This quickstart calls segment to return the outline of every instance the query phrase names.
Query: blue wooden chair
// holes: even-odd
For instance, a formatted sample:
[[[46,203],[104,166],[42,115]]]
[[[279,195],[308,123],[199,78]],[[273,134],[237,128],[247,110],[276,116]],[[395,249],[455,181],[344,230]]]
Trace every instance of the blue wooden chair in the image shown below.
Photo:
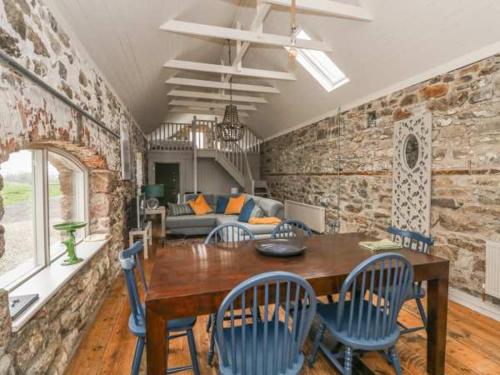
[[[434,242],[432,238],[417,232],[409,231],[390,226],[385,230],[391,234],[394,241],[400,242],[405,247],[424,253],[429,254]],[[427,318],[425,309],[423,305],[422,300],[426,294],[421,282],[414,282],[413,286],[409,289],[408,293],[405,297],[406,301],[415,300],[420,317],[423,323],[423,326],[409,328],[400,322],[398,324],[403,328],[401,332],[403,334],[413,332],[427,328]]]
[[[250,241],[255,240],[254,234],[247,228],[240,224],[233,222],[222,224],[213,229],[207,236],[204,243],[207,245],[211,244],[218,246],[224,245],[224,247],[237,248],[241,241]],[[212,364],[214,355],[215,341],[215,333],[212,331],[207,359],[209,364]],[[215,323],[215,313],[209,315],[207,321],[206,330],[208,334]],[[240,319],[240,315],[235,318]]]
[[[205,240],[205,245],[212,244],[218,247],[220,244],[224,244],[224,247],[239,247],[239,242],[246,241],[250,241],[255,240],[254,234],[246,227],[242,225],[235,222],[228,223],[222,224],[212,230],[207,236]]]
[[[272,375],[290,375],[300,373],[304,360],[302,349],[316,311],[316,300],[314,291],[308,282],[299,276],[288,272],[269,272],[252,277],[236,286],[225,298],[219,308],[216,319],[216,344],[219,361],[219,373],[223,375],[257,375],[261,374]],[[239,324],[235,325],[235,310],[242,310],[242,317]],[[259,318],[259,299],[263,304],[263,318]],[[285,312],[280,314],[280,309],[275,306],[285,305]],[[300,299],[304,302],[305,308],[298,309]],[[230,317],[229,324],[224,325],[226,316]],[[246,315],[247,307],[251,307],[251,314]],[[292,304],[296,307],[292,310],[288,309]]]
[[[145,278],[144,272],[140,258],[140,254],[143,250],[143,245],[142,241],[137,241],[129,248],[120,252],[119,256],[119,260],[124,273],[130,302],[131,308],[131,314],[129,320],[129,329],[137,338],[137,342],[135,350],[131,373],[133,375],[137,375],[139,372],[140,364],[145,344],[146,334],[146,318],[143,304],[140,299],[139,292],[136,280],[136,269],[139,274],[145,294],[148,288]],[[191,358],[191,365],[169,369],[166,373],[174,373],[190,369],[197,375],[200,374],[193,331],[193,327],[196,321],[194,316],[189,318],[176,319],[168,321],[168,326],[171,334],[167,339],[169,340],[185,336],[187,336]]]
[[[312,237],[312,231],[307,225],[300,221],[291,219],[288,219],[279,224],[273,231],[270,237],[274,239],[296,237],[300,236],[305,237]]]
[[[389,357],[398,375],[402,373],[398,355],[395,346],[400,334],[400,329],[397,323],[397,316],[405,300],[404,298],[413,281],[413,267],[406,258],[399,254],[393,253],[385,253],[375,255],[359,264],[348,276],[341,287],[338,303],[318,304],[318,314],[321,324],[315,337],[312,354],[309,360],[310,366],[314,363],[319,348],[339,371],[345,375],[351,375],[353,355],[366,351],[388,350]],[[333,335],[334,339],[344,346],[344,351],[336,353],[331,352],[322,342],[326,328]],[[376,290],[382,290],[384,287],[384,295],[376,294]],[[343,358],[344,365],[340,364]]]

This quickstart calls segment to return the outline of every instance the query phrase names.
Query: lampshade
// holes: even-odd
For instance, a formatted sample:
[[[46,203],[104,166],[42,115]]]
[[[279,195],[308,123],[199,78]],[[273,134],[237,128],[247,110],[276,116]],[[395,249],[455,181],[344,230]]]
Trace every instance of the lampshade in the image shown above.
[[[222,140],[228,142],[236,142],[242,139],[244,134],[244,126],[239,122],[239,118],[236,105],[230,104],[226,106],[223,121],[216,125],[216,130],[218,138]]]
[[[146,198],[154,197],[156,198],[160,198],[164,197],[164,191],[165,189],[163,184],[157,184],[153,185],[148,185],[144,186],[144,191]]]

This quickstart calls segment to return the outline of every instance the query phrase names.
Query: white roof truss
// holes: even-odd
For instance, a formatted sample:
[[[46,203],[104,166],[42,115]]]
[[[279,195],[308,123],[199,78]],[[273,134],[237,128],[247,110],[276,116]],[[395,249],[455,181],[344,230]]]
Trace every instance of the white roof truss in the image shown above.
[[[296,80],[295,76],[293,74],[286,72],[274,71],[259,69],[242,68],[239,70],[234,66],[228,66],[215,64],[203,63],[182,60],[172,59],[164,64],[164,67],[182,70],[198,71],[219,74],[229,74],[247,77],[282,80]]]
[[[345,18],[360,21],[372,21],[373,17],[369,11],[369,10],[362,6],[351,5],[332,0],[296,0],[296,6],[298,10],[303,10],[322,14],[341,18]],[[266,3],[274,5],[290,7],[291,5],[291,0],[260,0]]]
[[[288,47],[292,46],[292,39],[288,36],[283,36],[279,35],[262,33],[257,31],[250,31],[233,28],[222,27],[196,23],[187,22],[175,20],[171,20],[164,23],[160,28],[161,30],[174,32],[184,34],[242,41],[251,43],[272,45],[282,47]],[[296,48],[310,49],[324,51],[332,51],[331,47],[322,41],[308,40],[304,40],[296,39]]]
[[[174,107],[168,110],[170,111],[168,112],[177,113],[191,114],[210,115],[223,116],[224,114],[224,110],[220,109],[212,109],[214,110],[204,108],[194,107]],[[249,114],[247,112],[238,110],[238,115],[241,117],[249,117]]]
[[[225,109],[227,103],[210,102],[205,102],[190,100],[181,100],[175,99],[167,103],[172,106],[177,106],[202,108]],[[241,105],[237,104],[238,110],[251,111],[255,111],[258,109],[253,105]]]
[[[193,79],[176,77],[173,77],[165,81],[166,84],[184,86],[198,87],[218,89],[223,90],[228,90],[230,87],[229,83],[223,82],[204,80]],[[278,94],[281,92],[278,89],[271,86],[258,85],[242,84],[232,82],[232,90],[237,91],[255,92],[259,93]]]
[[[225,95],[217,93],[212,93],[195,91],[191,91],[177,90],[175,89],[170,91],[167,95],[170,96],[191,98],[208,99],[222,101],[231,101],[230,95]],[[236,102],[260,103],[262,104],[267,102],[266,98],[252,96],[232,95],[232,100]]]
[[[172,59],[165,63],[164,67],[168,68],[217,74],[221,75],[221,82],[207,80],[173,77],[166,81],[167,84],[183,86],[199,87],[217,89],[218,93],[199,91],[170,90],[169,96],[189,98],[214,100],[219,102],[200,102],[193,100],[172,100],[169,104],[188,108],[186,110],[202,109],[211,112],[226,107],[221,101],[227,101],[231,98],[224,91],[230,88],[229,82],[232,76],[237,76],[275,80],[295,80],[295,76],[288,72],[244,68],[241,63],[251,43],[272,45],[286,48],[292,46],[292,37],[266,33],[263,32],[263,22],[273,6],[291,7],[292,0],[257,0],[256,12],[248,30],[243,30],[238,22],[235,28],[225,27],[174,20],[170,20],[159,26],[161,30],[183,34],[224,39],[236,40],[236,56],[230,66]],[[363,6],[363,0],[358,0],[362,5],[352,5],[333,0],[296,0],[297,10],[360,21],[372,21],[373,17],[368,9]],[[296,38],[294,46],[299,49],[328,52],[333,49],[323,41]],[[236,91],[243,91],[263,93],[280,93],[273,87],[260,85],[233,83],[231,88]],[[266,98],[241,95],[233,95],[233,101],[252,103],[267,103]],[[238,109],[253,111],[258,109],[253,105],[238,105]]]

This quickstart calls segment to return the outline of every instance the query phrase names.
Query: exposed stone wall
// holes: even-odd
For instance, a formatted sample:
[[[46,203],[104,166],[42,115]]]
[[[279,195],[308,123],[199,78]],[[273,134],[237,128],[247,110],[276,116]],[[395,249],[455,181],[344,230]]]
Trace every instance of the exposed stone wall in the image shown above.
[[[7,294],[0,290],[0,374],[62,374],[82,335],[83,331],[118,272],[117,253],[124,247],[126,231],[126,208],[135,192],[136,181],[122,181],[120,176],[121,164],[119,139],[8,67],[0,63],[0,163],[8,159],[10,153],[34,146],[49,146],[63,150],[73,155],[85,165],[89,173],[90,232],[109,232],[113,239],[18,332],[12,332],[6,301]],[[119,133],[121,124],[125,124],[130,133],[132,155],[145,152],[145,140],[128,112],[98,71],[84,59],[48,9],[38,0],[1,0],[0,5],[0,48],[102,122],[112,131]],[[4,249],[4,228],[0,225],[0,257]],[[4,211],[0,197],[0,224]],[[0,174],[0,191],[3,180]]]
[[[340,176],[340,213],[341,231],[364,231],[379,235],[390,222],[391,206],[393,143],[393,122],[409,117],[418,111],[427,110],[433,114],[433,137],[431,233],[436,240],[433,252],[451,261],[451,285],[476,296],[480,296],[485,278],[485,239],[500,240],[500,54],[367,103],[344,113],[345,125],[341,133],[340,155],[344,159]],[[290,199],[326,207],[329,231],[334,230],[337,213],[337,190],[339,185],[336,173],[337,141],[338,128],[334,118],[327,118],[318,122],[266,142],[263,146],[261,160],[262,175],[268,180],[273,197],[281,199]],[[373,114],[377,116],[374,126],[368,125],[368,116]]]

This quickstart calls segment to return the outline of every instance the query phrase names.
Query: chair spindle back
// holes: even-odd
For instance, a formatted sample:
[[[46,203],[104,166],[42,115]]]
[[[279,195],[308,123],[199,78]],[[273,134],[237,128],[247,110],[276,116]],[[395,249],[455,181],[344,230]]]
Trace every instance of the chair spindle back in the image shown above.
[[[352,271],[343,283],[339,296],[339,307],[337,311],[336,322],[342,329],[346,337],[355,339],[372,340],[382,339],[394,333],[397,328],[397,317],[405,299],[406,294],[413,281],[413,267],[405,257],[396,253],[385,253],[372,256],[361,263]],[[376,290],[384,292],[376,294]]]
[[[394,241],[399,241],[403,246],[426,254],[430,253],[430,251],[435,241],[430,237],[428,237],[420,233],[412,231],[404,230],[391,226],[387,228],[386,227],[386,231],[391,234]]]
[[[304,223],[298,220],[288,219],[279,224],[273,231],[271,235],[273,239],[285,238],[300,237],[312,237],[312,230]]]
[[[218,226],[211,231],[208,235],[205,241],[205,245],[212,244],[216,245],[221,242],[227,244],[237,246],[239,242],[244,241],[248,241],[255,240],[254,234],[247,228],[237,223],[227,223]]]
[[[145,316],[144,311],[140,297],[138,286],[136,280],[136,269],[139,274],[143,288],[144,293],[146,293],[148,289],[147,283],[146,283],[144,271],[140,257],[143,250],[143,245],[142,241],[137,241],[129,248],[120,252],[119,255],[119,260],[124,274],[128,292],[132,315],[135,323],[139,325],[145,324]]]
[[[253,277],[241,283],[228,294],[222,303],[217,313],[216,326],[221,361],[223,366],[231,368],[233,374],[249,375],[266,374],[270,375],[281,374],[298,362],[301,355],[301,351],[310,328],[316,311],[316,299],[314,291],[308,282],[299,276],[288,272],[268,272]],[[241,321],[240,325],[235,325],[235,310],[241,311]],[[224,328],[224,316],[230,316],[229,327]],[[259,301],[263,301],[263,310],[259,312]],[[251,314],[246,311],[250,307]],[[283,311],[278,307],[283,306]],[[237,345],[238,340],[242,345]],[[258,337],[262,338],[259,342]]]

